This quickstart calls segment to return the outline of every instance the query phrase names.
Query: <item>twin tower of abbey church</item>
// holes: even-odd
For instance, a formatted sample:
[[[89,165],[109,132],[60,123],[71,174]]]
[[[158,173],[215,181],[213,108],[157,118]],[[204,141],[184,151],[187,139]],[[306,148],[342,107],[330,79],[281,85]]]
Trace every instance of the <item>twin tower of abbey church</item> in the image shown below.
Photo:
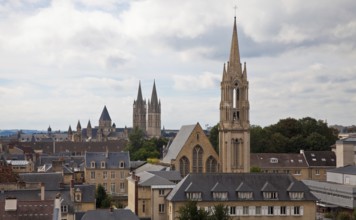
[[[249,99],[248,94],[249,84],[247,78],[246,62],[242,67],[240,60],[240,56],[238,39],[236,21],[235,17],[234,22],[229,61],[223,67],[221,86],[220,116],[219,127],[219,172],[249,172],[250,168],[250,142]],[[142,95],[141,84],[139,84],[137,99],[133,102],[133,127],[137,127],[146,133],[148,137],[161,137],[161,103],[158,99],[155,82],[154,82],[151,98],[146,102]],[[99,126],[92,128],[89,120],[86,130],[81,128],[79,121],[77,127],[77,132],[73,132],[69,126],[68,134],[70,135],[69,139],[76,141],[86,141],[90,140],[97,141],[116,140],[122,138],[127,138],[127,129],[119,130],[113,123],[105,106],[99,120]],[[200,153],[204,155],[204,146],[199,146],[202,150]],[[193,163],[195,153],[193,151]],[[180,159],[176,157],[174,160]]]
[[[143,131],[148,137],[157,137],[157,138],[161,136],[161,103],[157,96],[156,86],[154,81],[153,88],[151,98],[147,101],[143,99],[141,87],[141,83],[139,83],[138,94],[136,99],[133,104],[133,128],[137,127]],[[112,121],[106,106],[105,105],[99,120],[99,126],[92,127],[90,120],[88,122],[87,127],[82,129],[80,122],[79,120],[77,124],[76,131],[71,130],[73,129],[69,125],[68,134],[68,139],[75,142],[86,142],[91,141],[98,142],[114,140],[127,139],[128,137],[128,131],[127,127],[123,128],[116,128],[116,124],[111,122]]]

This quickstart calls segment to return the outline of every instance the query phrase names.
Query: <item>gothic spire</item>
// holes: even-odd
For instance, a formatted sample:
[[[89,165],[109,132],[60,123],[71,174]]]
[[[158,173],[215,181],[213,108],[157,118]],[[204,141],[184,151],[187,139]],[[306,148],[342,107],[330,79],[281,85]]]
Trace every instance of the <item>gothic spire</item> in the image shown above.
[[[87,128],[92,128],[90,120],[89,119],[87,126]]]
[[[99,121],[111,121],[111,120],[110,116],[106,107],[106,105],[105,105],[101,115]]]
[[[141,88],[141,83],[139,80],[139,85],[137,98],[136,102],[138,103],[142,103],[143,101],[142,93]]]
[[[81,129],[81,125],[79,119],[77,125],[77,130],[80,130]]]
[[[151,98],[151,104],[152,106],[157,105],[158,105],[158,101],[157,94],[156,90],[155,81],[154,81],[152,93]]]
[[[229,67],[231,67],[236,71],[237,69],[238,73],[241,73],[240,59],[239,48],[237,30],[236,21],[236,17],[234,17],[234,22],[232,39],[231,46],[230,54]]]

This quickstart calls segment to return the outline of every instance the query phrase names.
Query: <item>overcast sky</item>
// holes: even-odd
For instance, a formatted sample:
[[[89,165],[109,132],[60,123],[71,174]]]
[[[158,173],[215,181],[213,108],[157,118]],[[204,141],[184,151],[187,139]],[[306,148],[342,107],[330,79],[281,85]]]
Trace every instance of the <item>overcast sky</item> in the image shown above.
[[[228,61],[232,32],[235,0],[76,0],[0,0],[0,129],[46,129],[50,125],[53,130],[67,130],[69,126],[75,127],[79,119],[84,128],[90,118],[92,126],[97,126],[102,109],[106,105],[113,121],[119,127],[132,126],[132,105],[137,96],[138,84],[141,80],[143,96],[147,99],[151,98],[152,87],[155,79],[158,96],[162,104],[162,125],[166,128],[179,128],[183,125],[199,122],[203,127],[215,125],[219,120],[220,84],[224,62]],[[347,125],[356,124],[356,0],[311,0],[307,1],[293,0],[238,0],[237,17],[241,62],[247,62],[250,102],[250,124],[265,126],[276,123],[279,119],[289,117],[300,118],[308,116],[327,121],[329,125],[336,124]]]

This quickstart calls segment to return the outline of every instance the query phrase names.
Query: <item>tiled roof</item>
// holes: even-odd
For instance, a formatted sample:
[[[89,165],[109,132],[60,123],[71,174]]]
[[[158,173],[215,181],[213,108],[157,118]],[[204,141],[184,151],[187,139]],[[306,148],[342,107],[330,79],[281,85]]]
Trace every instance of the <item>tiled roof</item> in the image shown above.
[[[171,181],[177,182],[181,180],[182,179],[181,175],[179,171],[148,171],[148,172],[161,177]]]
[[[167,197],[167,201],[187,201],[186,192],[200,192],[202,195],[202,201],[215,201],[211,191],[217,183],[223,183],[225,187],[225,190],[228,194],[228,201],[238,201],[237,190],[242,183],[247,185],[250,187],[253,194],[253,200],[258,201],[264,200],[262,191],[274,191],[278,193],[278,200],[286,201],[291,200],[288,194],[288,187],[294,182],[298,182],[298,188],[302,189],[304,193],[304,200],[316,201],[316,199],[310,192],[308,187],[302,182],[298,181],[288,174],[276,174],[254,173],[207,173],[203,174],[189,174],[180,182],[176,186]]]
[[[127,220],[139,220],[139,219],[131,210],[127,209],[115,209],[111,212],[108,210],[99,209],[97,210],[90,210],[86,212],[83,216],[81,220],[96,220],[100,219],[104,220],[116,220],[120,219]]]
[[[331,151],[304,151],[304,155],[307,162],[310,167],[336,167],[336,157],[335,152]]]
[[[5,220],[20,220],[25,219],[29,220],[33,219],[40,220],[52,220],[53,216],[54,202],[53,200],[33,201],[17,201],[17,210],[15,211],[5,211],[5,201],[3,200],[1,201],[0,202],[0,219]]]
[[[60,188],[60,183],[63,183],[63,177],[61,173],[22,173],[20,174],[19,175],[21,180],[25,182],[32,183],[44,183],[45,185],[45,189],[48,190],[59,190]]]
[[[250,161],[251,167],[268,168],[293,168],[308,167],[308,165],[303,155],[302,154],[290,153],[251,153],[250,156]]]
[[[195,125],[188,125],[182,126],[178,133],[174,139],[171,145],[169,146],[168,151],[163,160],[164,163],[171,163],[171,160],[176,158],[179,153],[189,137],[194,129],[197,125],[198,124],[193,124]]]
[[[138,174],[136,175],[140,177],[140,180],[138,184],[141,186],[145,186],[160,185],[175,185],[173,182],[169,181],[169,180],[157,175],[145,171]]]

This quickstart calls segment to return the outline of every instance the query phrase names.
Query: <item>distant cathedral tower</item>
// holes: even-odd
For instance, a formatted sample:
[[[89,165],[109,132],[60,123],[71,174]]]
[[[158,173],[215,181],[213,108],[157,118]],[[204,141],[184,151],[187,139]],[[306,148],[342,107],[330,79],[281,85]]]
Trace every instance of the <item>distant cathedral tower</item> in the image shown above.
[[[221,85],[220,119],[219,126],[219,154],[222,172],[250,172],[250,138],[249,105],[248,90],[249,86],[247,78],[246,62],[242,70],[240,59],[237,30],[235,17],[234,22],[232,40],[231,44],[230,59],[226,66],[224,63]]]
[[[160,137],[161,135],[161,104],[157,97],[156,87],[154,81],[153,88],[151,98],[151,100],[148,100],[148,112],[147,117],[148,115],[147,128],[147,135],[150,137]]]
[[[146,105],[146,100],[143,100],[141,88],[141,84],[139,83],[138,93],[137,100],[134,100],[133,109],[133,127],[137,127],[143,131],[146,132],[146,110],[147,112]]]
[[[141,83],[139,83],[139,86],[137,100],[134,101],[133,108],[133,127],[137,127],[141,129],[149,137],[161,137],[161,103],[159,99],[158,99],[155,82],[154,81],[151,98],[148,102],[148,105],[146,105],[146,101],[142,97]]]

